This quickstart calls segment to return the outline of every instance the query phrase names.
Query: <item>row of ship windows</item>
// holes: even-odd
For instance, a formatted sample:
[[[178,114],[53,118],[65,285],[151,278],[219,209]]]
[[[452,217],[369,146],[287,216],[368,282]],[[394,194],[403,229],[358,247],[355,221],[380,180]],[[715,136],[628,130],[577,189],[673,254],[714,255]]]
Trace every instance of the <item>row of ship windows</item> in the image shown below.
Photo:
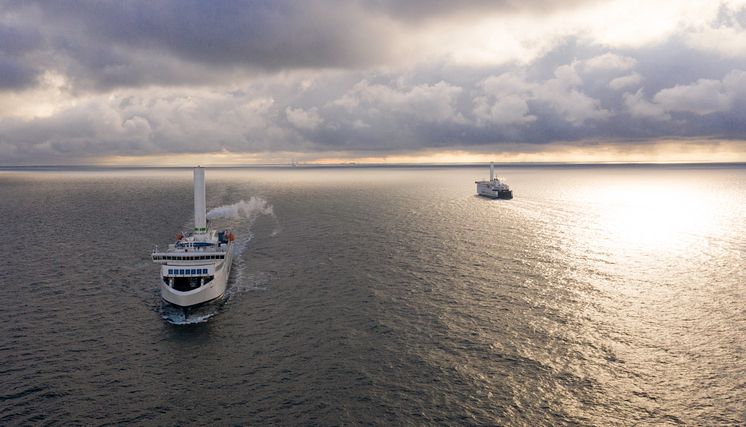
[[[206,274],[208,273],[208,269],[168,269],[168,274],[177,274],[182,275],[189,274],[193,275],[198,274]]]
[[[195,260],[218,259],[224,259],[224,255],[206,255],[202,256],[194,256],[190,257],[180,256],[164,256],[156,257],[156,259],[167,260],[175,260],[180,261]]]

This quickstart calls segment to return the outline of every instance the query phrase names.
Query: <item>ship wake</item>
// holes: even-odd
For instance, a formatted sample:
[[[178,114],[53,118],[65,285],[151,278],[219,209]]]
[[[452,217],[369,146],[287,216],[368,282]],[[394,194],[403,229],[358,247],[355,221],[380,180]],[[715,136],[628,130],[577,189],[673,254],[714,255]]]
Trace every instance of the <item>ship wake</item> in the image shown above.
[[[176,306],[169,303],[163,302],[161,308],[161,317],[169,323],[175,325],[193,325],[207,322],[211,318],[216,315],[221,311],[227,300],[227,292],[226,297],[222,297],[217,300],[206,303],[197,307],[188,307],[188,308]]]
[[[248,249],[255,236],[253,228],[259,217],[265,217],[270,220],[268,223],[260,222],[261,225],[269,224],[273,227],[271,232],[257,231],[260,237],[273,237],[280,233],[280,227],[271,204],[261,197],[252,196],[247,200],[241,200],[235,203],[221,206],[211,209],[207,214],[208,219],[217,223],[223,224],[235,231],[233,266],[224,298],[222,304],[226,304],[238,294],[251,291],[266,290],[271,277],[269,273],[251,271],[250,262],[246,262],[242,256]]]

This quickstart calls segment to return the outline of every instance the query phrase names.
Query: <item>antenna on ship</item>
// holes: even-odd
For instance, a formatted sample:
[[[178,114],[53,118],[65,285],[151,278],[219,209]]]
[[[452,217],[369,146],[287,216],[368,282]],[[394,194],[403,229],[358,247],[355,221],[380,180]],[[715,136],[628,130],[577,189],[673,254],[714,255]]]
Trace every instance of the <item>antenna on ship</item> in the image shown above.
[[[194,170],[194,200],[195,226],[194,230],[195,234],[203,234],[207,232],[206,219],[205,183],[204,173],[204,169],[198,165]]]
[[[492,162],[490,162],[490,181],[493,181],[494,179],[494,163]]]

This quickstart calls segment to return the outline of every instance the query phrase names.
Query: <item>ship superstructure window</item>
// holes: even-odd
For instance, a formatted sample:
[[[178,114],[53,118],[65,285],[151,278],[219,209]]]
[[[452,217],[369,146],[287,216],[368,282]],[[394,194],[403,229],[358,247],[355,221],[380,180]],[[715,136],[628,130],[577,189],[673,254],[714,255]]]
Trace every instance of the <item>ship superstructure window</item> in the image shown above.
[[[180,269],[179,272],[179,274],[183,274],[181,275],[185,274],[183,269]]]

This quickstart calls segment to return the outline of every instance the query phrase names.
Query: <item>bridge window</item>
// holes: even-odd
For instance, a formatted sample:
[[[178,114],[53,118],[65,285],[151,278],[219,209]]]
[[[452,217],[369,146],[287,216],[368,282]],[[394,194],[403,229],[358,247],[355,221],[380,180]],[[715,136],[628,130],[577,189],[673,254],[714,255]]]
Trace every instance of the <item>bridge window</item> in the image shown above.
[[[185,269],[180,269],[179,272],[179,274],[183,275],[184,273],[185,275],[184,270]]]

